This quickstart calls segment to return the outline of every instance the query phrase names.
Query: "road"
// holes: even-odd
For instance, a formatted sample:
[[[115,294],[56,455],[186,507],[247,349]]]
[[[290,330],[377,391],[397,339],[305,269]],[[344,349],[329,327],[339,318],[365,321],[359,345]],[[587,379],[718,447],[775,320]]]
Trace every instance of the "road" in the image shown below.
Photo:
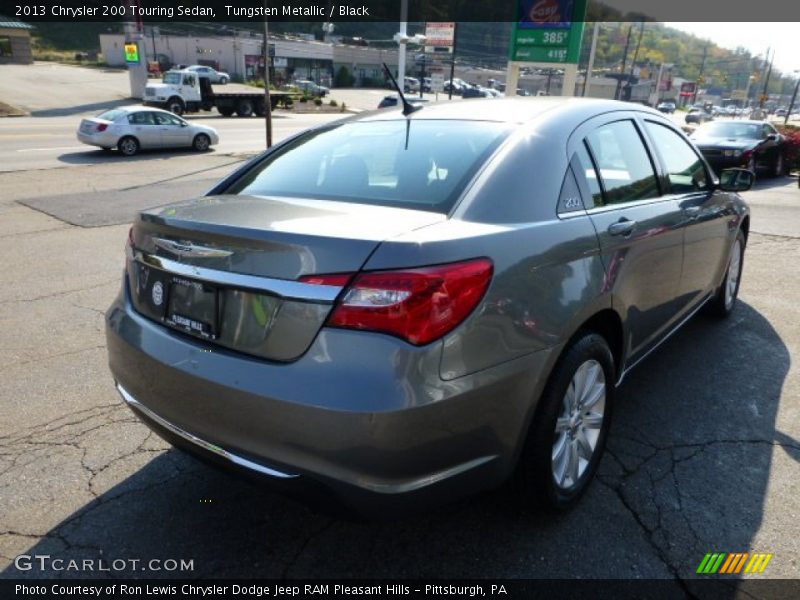
[[[75,138],[80,116],[60,116],[56,117],[38,117],[0,119],[0,136],[6,142],[0,146],[0,172],[78,166],[126,160],[115,153],[110,155],[101,150],[81,143]],[[220,144],[213,148],[212,154],[255,153],[265,148],[265,120],[258,118],[222,118],[214,112],[213,116],[188,116],[189,120],[195,121],[215,127],[220,135]],[[277,141],[310,127],[346,116],[337,113],[317,114],[287,114],[283,111],[276,111],[273,121],[273,140]],[[189,150],[183,152],[150,152],[142,154],[149,159],[157,158],[168,159],[174,156],[190,154]]]

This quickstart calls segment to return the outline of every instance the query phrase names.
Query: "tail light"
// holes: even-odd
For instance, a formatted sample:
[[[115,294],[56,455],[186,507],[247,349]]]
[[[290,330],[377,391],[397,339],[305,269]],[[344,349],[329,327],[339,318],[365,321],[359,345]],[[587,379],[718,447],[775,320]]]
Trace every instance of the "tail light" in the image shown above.
[[[99,124],[98,123],[96,130],[98,132],[102,132],[106,130],[108,126],[107,124],[103,123]]]
[[[493,266],[489,259],[482,258],[463,262],[428,267],[358,274],[340,298],[328,319],[327,326],[374,331],[394,335],[416,345],[424,345],[442,337],[463,322],[475,308],[483,297],[492,278]],[[328,276],[311,276],[303,279],[310,283],[328,283]]]

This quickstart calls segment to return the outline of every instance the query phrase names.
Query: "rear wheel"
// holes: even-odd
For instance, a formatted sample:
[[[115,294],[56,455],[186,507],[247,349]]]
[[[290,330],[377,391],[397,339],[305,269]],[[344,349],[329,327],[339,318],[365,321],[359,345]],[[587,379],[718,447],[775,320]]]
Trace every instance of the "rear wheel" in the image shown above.
[[[138,153],[140,147],[139,142],[135,138],[130,136],[126,136],[121,139],[118,143],[118,148],[121,154],[125,156],[132,156]]]
[[[184,113],[185,107],[183,102],[180,98],[174,97],[167,102],[167,110],[179,116]]]
[[[251,101],[247,99],[239,100],[236,111],[238,117],[250,117],[253,113],[253,105]]]
[[[224,117],[229,117],[233,115],[234,111],[234,109],[230,107],[224,106],[226,107],[218,107],[218,112]]]
[[[595,473],[603,452],[610,424],[615,386],[615,369],[612,354],[604,337],[592,332],[583,332],[571,343],[554,368],[540,400],[535,417],[530,429],[517,474],[525,501],[549,510],[564,511],[575,505],[588,487]]]
[[[255,114],[259,117],[263,117],[266,113],[266,110],[264,101],[263,100],[255,103],[254,110]]]
[[[745,238],[743,233],[739,231],[732,247],[727,270],[722,284],[714,296],[707,305],[707,312],[713,316],[720,318],[727,318],[731,313],[737,300],[743,264],[745,245]]]
[[[228,84],[229,80],[227,77],[221,77],[219,82],[221,85],[225,85]]]
[[[202,134],[197,134],[194,138],[192,146],[195,151],[202,152],[208,151],[210,144],[210,139],[208,135],[200,133]]]

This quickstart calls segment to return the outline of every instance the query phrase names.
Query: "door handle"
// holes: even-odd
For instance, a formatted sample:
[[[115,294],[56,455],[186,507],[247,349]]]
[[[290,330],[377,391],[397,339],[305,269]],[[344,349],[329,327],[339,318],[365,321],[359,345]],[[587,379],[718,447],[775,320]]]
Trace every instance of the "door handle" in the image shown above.
[[[616,222],[609,225],[608,230],[609,235],[626,237],[632,234],[637,222],[623,218]]]

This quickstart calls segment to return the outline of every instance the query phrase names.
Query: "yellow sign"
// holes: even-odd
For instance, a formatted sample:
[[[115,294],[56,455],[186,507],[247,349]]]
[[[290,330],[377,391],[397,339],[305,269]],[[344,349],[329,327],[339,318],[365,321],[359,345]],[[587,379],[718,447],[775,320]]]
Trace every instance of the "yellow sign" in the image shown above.
[[[134,63],[138,64],[140,62],[138,44],[134,43],[126,43],[124,46],[125,59],[127,63]]]

